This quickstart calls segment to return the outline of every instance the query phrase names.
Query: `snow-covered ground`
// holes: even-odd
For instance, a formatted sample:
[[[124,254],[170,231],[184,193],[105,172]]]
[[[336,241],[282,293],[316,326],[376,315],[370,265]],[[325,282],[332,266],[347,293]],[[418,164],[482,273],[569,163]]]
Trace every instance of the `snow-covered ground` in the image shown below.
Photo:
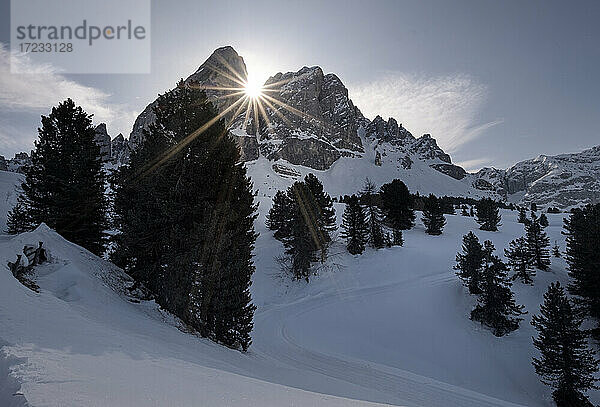
[[[467,318],[475,299],[467,294],[451,268],[463,234],[473,229],[481,239],[492,239],[500,254],[509,241],[523,233],[515,212],[505,211],[500,233],[478,231],[474,219],[447,215],[448,224],[439,238],[426,235],[421,224],[405,234],[405,247],[368,251],[360,257],[346,254],[341,243],[333,247],[329,267],[307,284],[282,275],[274,258],[283,248],[264,227],[264,216],[270,205],[270,199],[259,196],[261,213],[256,225],[261,234],[256,244],[256,272],[252,289],[256,310],[253,344],[247,354],[230,350],[181,330],[175,319],[159,310],[153,302],[131,303],[121,289],[128,279],[117,267],[66,241],[46,227],[14,237],[0,236],[0,406],[134,406],[367,406],[377,403],[412,406],[551,406],[550,390],[539,383],[530,362],[534,351],[530,337],[535,333],[529,323],[531,313],[536,313],[548,282],[567,279],[564,260],[552,258],[551,272],[538,272],[534,287],[515,283],[517,298],[529,311],[519,330],[501,339]],[[5,265],[27,244],[35,244],[42,240],[52,256],[52,262],[38,267],[36,280],[42,291],[36,294],[18,283]],[[557,240],[564,250],[564,236],[560,235],[563,215],[549,215],[551,242]],[[342,204],[335,207],[341,217]],[[592,400],[600,401],[597,392]]]

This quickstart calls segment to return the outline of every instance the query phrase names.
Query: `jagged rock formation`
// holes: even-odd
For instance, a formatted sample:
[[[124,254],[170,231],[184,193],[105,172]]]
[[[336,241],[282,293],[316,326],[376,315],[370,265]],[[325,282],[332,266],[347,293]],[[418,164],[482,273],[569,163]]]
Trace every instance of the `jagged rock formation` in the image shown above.
[[[204,89],[209,99],[220,111],[224,111],[235,102],[236,98],[226,96],[239,93],[230,89],[242,89],[242,83],[247,82],[247,73],[246,66],[243,60],[232,47],[226,46],[218,49],[191,75],[183,83],[192,84]],[[156,101],[148,105],[136,120],[129,138],[132,148],[137,148],[143,137],[143,132],[156,118],[153,111]],[[223,118],[229,123],[234,117],[236,109],[231,109]],[[250,149],[257,148],[246,141],[241,144]],[[249,158],[254,155],[250,153],[244,157]]]
[[[473,183],[476,188],[493,190],[509,199],[513,197],[519,197],[518,201],[528,205],[532,203],[543,206],[554,206],[562,208],[567,208],[591,203],[600,202],[600,145],[578,153],[551,156],[541,155],[536,158],[520,162],[505,170],[499,170],[491,168],[484,168],[473,176]]]
[[[259,124],[247,126],[246,132],[258,136],[260,153],[271,160],[283,159],[291,163],[321,170],[327,169],[342,156],[363,152],[361,140],[358,134],[358,129],[364,117],[348,97],[348,91],[337,76],[333,74],[325,75],[320,67],[305,67],[297,72],[280,73],[268,79],[265,85],[269,103],[265,103],[265,118],[261,117]]]
[[[13,172],[22,173],[25,166],[31,164],[31,158],[28,153],[24,152],[20,152],[15,154],[14,158],[10,159],[6,159],[4,156],[0,155],[0,170]]]
[[[262,157],[274,162],[272,168],[278,176],[292,177],[296,170],[288,165],[328,171],[340,160],[348,158],[365,159],[383,171],[403,171],[402,174],[437,179],[434,173],[443,174],[467,189],[457,190],[456,195],[489,196],[519,202],[566,207],[599,200],[599,147],[576,154],[549,157],[543,156],[519,163],[507,170],[485,168],[474,174],[469,174],[462,168],[452,163],[450,156],[443,151],[429,134],[416,138],[392,117],[386,121],[378,115],[371,121],[365,118],[349,97],[347,89],[335,74],[324,74],[320,67],[305,67],[296,72],[278,73],[265,83],[265,103],[257,121],[253,112],[247,116],[245,106],[233,105],[241,96],[221,88],[240,88],[240,82],[245,82],[247,77],[246,67],[242,57],[231,47],[224,47],[216,50],[198,70],[186,79],[185,83],[203,87],[209,97],[224,116],[239,147],[242,161],[254,161]],[[143,131],[154,119],[152,102],[140,115],[135,122],[128,147],[135,148],[143,136]],[[113,140],[113,147],[127,141],[120,138]]]
[[[114,164],[119,165],[124,164],[128,162],[131,151],[131,146],[129,140],[125,139],[123,135],[120,132],[111,142],[111,160]]]
[[[105,162],[109,161],[111,157],[111,139],[107,132],[106,123],[101,123],[95,127],[95,134],[94,141],[99,145],[100,149],[100,153],[102,161]]]

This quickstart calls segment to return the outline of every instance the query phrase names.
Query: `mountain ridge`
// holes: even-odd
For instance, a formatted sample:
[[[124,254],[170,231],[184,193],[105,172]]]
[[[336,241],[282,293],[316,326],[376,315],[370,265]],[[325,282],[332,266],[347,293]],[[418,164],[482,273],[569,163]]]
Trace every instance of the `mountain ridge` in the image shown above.
[[[263,87],[262,107],[247,111],[243,95],[243,84],[247,79],[247,68],[243,59],[230,45],[215,50],[199,68],[185,79],[184,84],[197,86],[204,89],[209,99],[221,113],[240,149],[242,162],[252,163],[263,156],[271,165],[270,173],[259,176],[296,178],[291,174],[303,173],[302,167],[312,171],[331,171],[335,163],[346,162],[348,158],[369,162],[358,165],[348,164],[352,168],[361,167],[365,173],[372,173],[372,166],[379,168],[389,176],[377,176],[383,183],[395,178],[406,180],[418,176],[424,179],[412,183],[421,193],[452,194],[457,196],[482,197],[486,196],[519,204],[534,203],[566,209],[587,203],[600,202],[600,145],[580,152],[553,156],[544,155],[521,161],[506,169],[486,167],[476,172],[468,172],[454,162],[429,133],[416,138],[397,118],[390,117],[386,120],[378,114],[372,121],[365,117],[349,96],[348,90],[336,73],[325,73],[320,66],[305,66],[295,72],[278,73],[268,78]],[[131,150],[137,148],[143,138],[143,132],[155,119],[153,111],[156,100],[146,106],[135,121],[129,140],[120,135],[111,140],[103,122],[95,127],[104,161],[117,165],[125,163]],[[0,160],[0,167],[18,171],[27,160],[24,156],[10,160]],[[428,180],[433,185],[438,178],[436,174],[447,176],[450,188],[427,187]],[[342,192],[351,194],[361,187],[357,180],[352,190]],[[266,187],[273,188],[276,182]]]

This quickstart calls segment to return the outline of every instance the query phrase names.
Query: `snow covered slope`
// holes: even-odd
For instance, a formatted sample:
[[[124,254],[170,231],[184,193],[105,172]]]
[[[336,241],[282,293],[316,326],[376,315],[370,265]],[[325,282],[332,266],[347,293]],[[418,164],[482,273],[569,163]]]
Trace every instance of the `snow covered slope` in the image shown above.
[[[379,186],[398,178],[404,182],[412,192],[423,194],[433,193],[438,196],[448,195],[478,198],[485,197],[502,198],[494,191],[479,190],[464,182],[431,168],[431,165],[444,165],[438,158],[419,159],[418,153],[402,145],[383,143],[377,139],[365,136],[363,131],[359,131],[365,151],[352,157],[342,157],[335,161],[329,169],[319,171],[300,165],[294,165],[282,159],[271,161],[262,156],[255,160],[245,163],[255,186],[261,196],[271,197],[280,189],[285,189],[295,181],[301,179],[308,173],[313,173],[323,182],[326,191],[333,197],[341,195],[357,193],[361,189],[366,177]],[[380,165],[374,165],[377,159]]]
[[[159,309],[153,301],[131,302],[124,289],[131,281],[117,267],[68,242],[42,224],[36,231],[12,237],[0,235],[0,406],[186,406],[370,406],[374,403],[425,407],[551,406],[550,391],[538,381],[530,362],[535,352],[530,340],[535,330],[528,324],[532,313],[536,313],[547,285],[551,281],[567,282],[564,260],[553,258],[550,272],[538,272],[533,287],[515,283],[516,298],[529,311],[519,330],[499,339],[467,317],[474,302],[454,274],[452,263],[463,235],[472,229],[481,239],[492,239],[500,253],[510,240],[523,234],[523,225],[516,223],[517,212],[503,211],[501,232],[481,232],[472,218],[447,215],[448,224],[440,237],[426,235],[421,224],[405,234],[405,246],[376,251],[371,249],[361,256],[349,256],[339,241],[332,247],[330,263],[309,283],[292,281],[282,274],[275,259],[283,249],[263,225],[271,200],[259,195],[258,239],[255,254],[257,270],[251,292],[257,307],[252,345],[247,354],[233,351],[186,332],[176,319]],[[42,291],[36,294],[16,281],[6,266],[26,244],[35,244],[42,240],[52,256],[50,263],[37,267],[35,279]],[[561,233],[563,214],[549,214],[549,237],[564,249],[564,237]],[[593,402],[600,402],[600,394],[593,393]],[[344,205],[335,207],[340,218]]]
[[[283,405],[368,406],[373,404],[313,393],[270,383],[254,378],[269,373],[269,367],[254,354],[245,355],[219,346],[178,330],[175,319],[159,310],[153,302],[137,304],[128,301],[121,288],[129,279],[120,270],[83,249],[66,241],[42,224],[36,231],[11,238],[2,237],[0,243],[0,258],[3,265],[14,258],[24,245],[44,241],[52,257],[52,263],[37,267],[37,280],[42,289],[38,295],[18,283],[4,265],[0,270],[0,405],[5,406],[230,406],[279,406]]]

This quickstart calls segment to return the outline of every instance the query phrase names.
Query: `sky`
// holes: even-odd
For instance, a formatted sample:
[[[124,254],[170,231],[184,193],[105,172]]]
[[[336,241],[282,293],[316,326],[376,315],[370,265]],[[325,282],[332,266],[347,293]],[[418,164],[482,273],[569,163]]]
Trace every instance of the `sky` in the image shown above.
[[[416,136],[429,132],[456,162],[471,171],[488,165],[504,169],[519,161],[543,154],[551,155],[582,150],[600,143],[600,1],[494,1],[482,0],[352,1],[200,1],[196,0],[152,1],[151,36],[151,74],[119,74],[69,75],[41,70],[36,75],[14,75],[9,70],[10,1],[0,0],[0,145],[0,154],[10,158],[16,152],[30,150],[37,135],[41,114],[48,114],[52,106],[69,96],[93,115],[95,123],[106,122],[109,134],[128,136],[136,116],[155,98],[195,71],[217,47],[231,44],[244,59],[252,79],[261,81],[278,72],[296,71],[305,66],[320,65],[324,71],[337,74],[349,90],[350,97],[367,117],[393,117]]]

